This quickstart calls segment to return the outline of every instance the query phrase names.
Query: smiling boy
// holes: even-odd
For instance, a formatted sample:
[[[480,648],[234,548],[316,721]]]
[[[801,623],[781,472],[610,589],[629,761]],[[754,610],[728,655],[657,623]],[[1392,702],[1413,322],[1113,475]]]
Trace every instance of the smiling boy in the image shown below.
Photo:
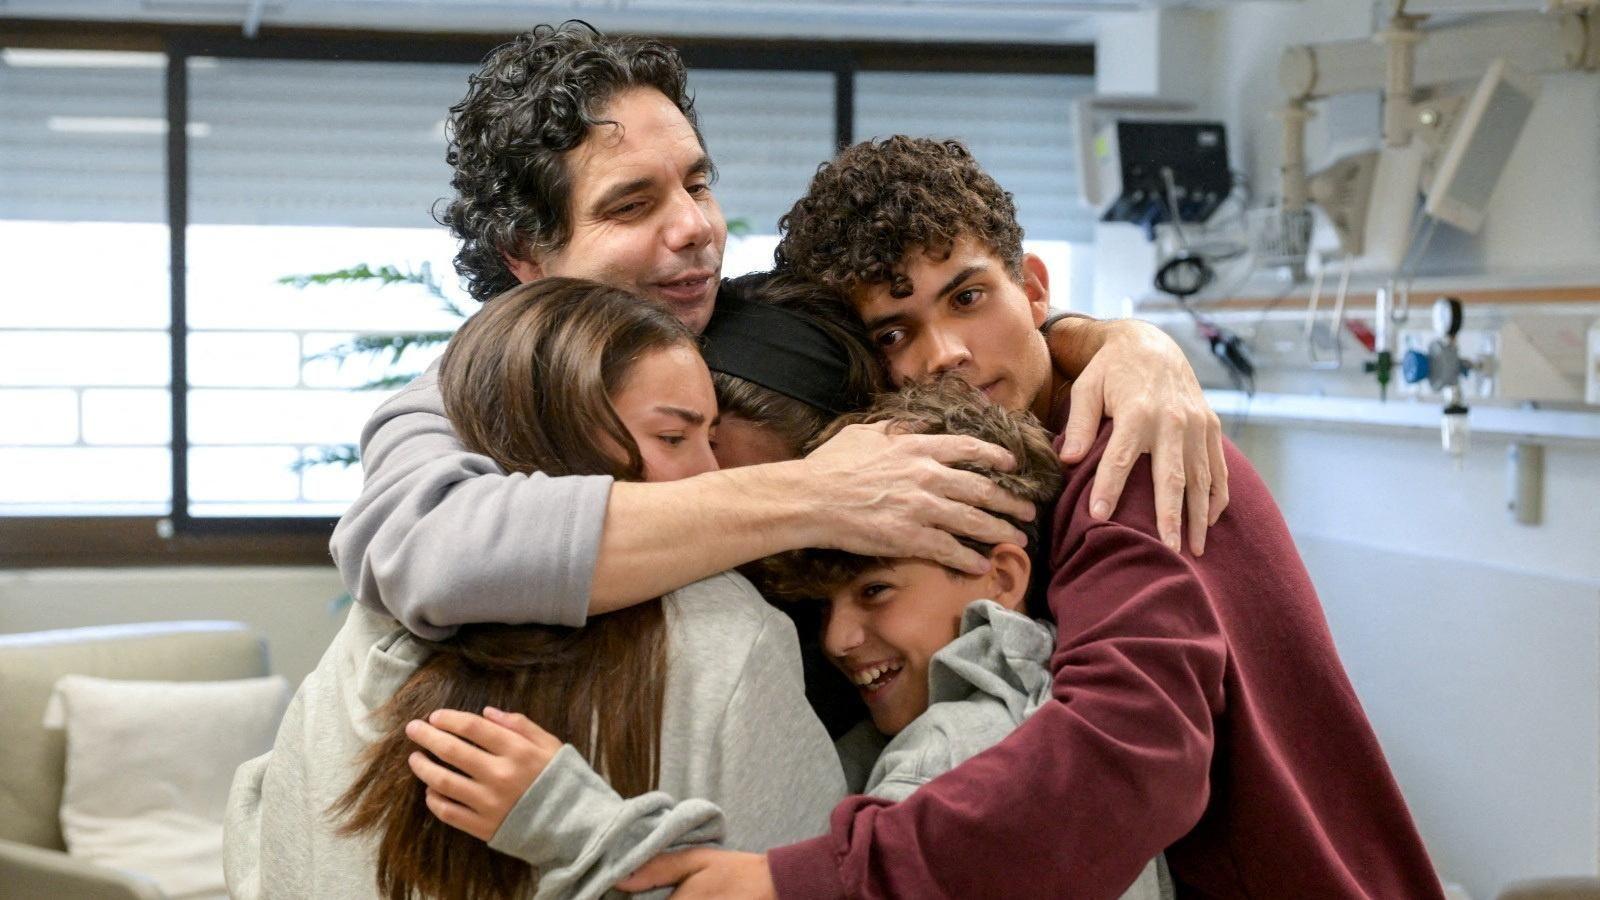
[[[838,745],[850,791],[889,801],[902,801],[931,781],[999,742],[1051,700],[1050,654],[1056,642],[1055,626],[1027,614],[1032,561],[1018,544],[972,544],[991,564],[990,572],[974,576],[921,560],[869,558],[832,550],[798,550],[763,560],[756,580],[768,598],[823,605],[822,648],[828,660],[856,685],[871,718],[843,737]],[[1018,496],[1046,505],[1056,498],[1062,480],[1048,434],[1030,414],[996,405],[958,377],[941,377],[880,397],[869,410],[837,419],[818,441],[848,424],[886,422],[897,431],[921,434],[967,434],[1006,448],[1018,461],[1013,472],[984,471],[985,475]],[[1149,860],[1122,896],[1124,900],[1155,900],[1172,895],[1163,860]]]

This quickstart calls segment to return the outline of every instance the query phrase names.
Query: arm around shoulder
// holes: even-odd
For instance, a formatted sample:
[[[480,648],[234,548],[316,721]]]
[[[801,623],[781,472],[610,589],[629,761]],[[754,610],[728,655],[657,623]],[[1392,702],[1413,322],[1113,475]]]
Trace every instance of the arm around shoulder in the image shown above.
[[[365,479],[362,492],[337,525],[329,547],[349,591],[362,605],[391,615],[416,634],[433,639],[447,637],[460,623],[487,622],[582,625],[611,484],[609,476],[508,475],[488,458],[464,449],[446,418],[434,371],[429,371],[379,408],[363,432],[362,451]]]

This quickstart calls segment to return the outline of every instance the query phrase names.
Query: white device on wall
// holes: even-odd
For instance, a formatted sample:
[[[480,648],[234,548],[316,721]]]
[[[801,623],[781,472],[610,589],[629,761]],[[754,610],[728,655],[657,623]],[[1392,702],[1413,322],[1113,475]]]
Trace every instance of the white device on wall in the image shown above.
[[[1474,234],[1481,228],[1494,191],[1532,111],[1540,91],[1540,80],[1535,76],[1512,69],[1502,58],[1492,63],[1461,112],[1453,134],[1440,159],[1427,194],[1426,212],[1435,218]]]

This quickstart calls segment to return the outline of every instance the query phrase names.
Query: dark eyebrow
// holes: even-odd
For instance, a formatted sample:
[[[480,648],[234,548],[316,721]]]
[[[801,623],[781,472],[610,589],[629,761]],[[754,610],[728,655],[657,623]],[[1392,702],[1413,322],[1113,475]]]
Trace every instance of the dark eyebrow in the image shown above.
[[[873,332],[879,329],[892,324],[900,324],[907,319],[905,314],[901,312],[893,312],[883,315],[874,317],[870,319],[864,320],[864,326],[869,332]]]
[[[654,180],[647,176],[620,183],[607,189],[595,200],[592,207],[595,212],[602,212],[615,203],[632,194],[650,187]]]
[[[677,417],[692,425],[699,425],[706,421],[705,415],[699,412],[685,408],[667,405],[658,405],[654,410]]]
[[[967,266],[950,279],[938,292],[935,296],[942,297],[954,291],[970,278],[987,270],[988,266],[983,264]],[[883,315],[864,320],[864,324],[869,332],[873,331],[891,324],[898,324],[907,318],[903,312],[893,312]]]
[[[648,176],[644,176],[608,188],[592,203],[592,209],[596,212],[602,212],[615,203],[634,193],[647,189],[654,184],[654,179]],[[689,168],[686,177],[701,175],[708,175],[714,170],[709,155],[701,154]]]
[[[935,296],[942,297],[957,289],[961,284],[976,274],[980,273],[987,269],[986,265],[980,264],[966,267],[950,279],[938,292]]]

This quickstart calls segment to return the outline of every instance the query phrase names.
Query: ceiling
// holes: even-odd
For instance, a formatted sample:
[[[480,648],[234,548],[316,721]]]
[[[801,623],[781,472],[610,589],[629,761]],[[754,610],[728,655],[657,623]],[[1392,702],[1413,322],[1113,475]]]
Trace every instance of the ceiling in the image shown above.
[[[1083,44],[1094,39],[1097,16],[1156,8],[1225,6],[1247,0],[553,0],[195,0],[0,0],[0,17],[190,24],[237,24],[249,35],[255,26],[329,27],[384,30],[506,33],[541,23],[579,17],[604,30],[680,36]],[[1297,0],[1249,0],[1253,2],[1293,2]]]

